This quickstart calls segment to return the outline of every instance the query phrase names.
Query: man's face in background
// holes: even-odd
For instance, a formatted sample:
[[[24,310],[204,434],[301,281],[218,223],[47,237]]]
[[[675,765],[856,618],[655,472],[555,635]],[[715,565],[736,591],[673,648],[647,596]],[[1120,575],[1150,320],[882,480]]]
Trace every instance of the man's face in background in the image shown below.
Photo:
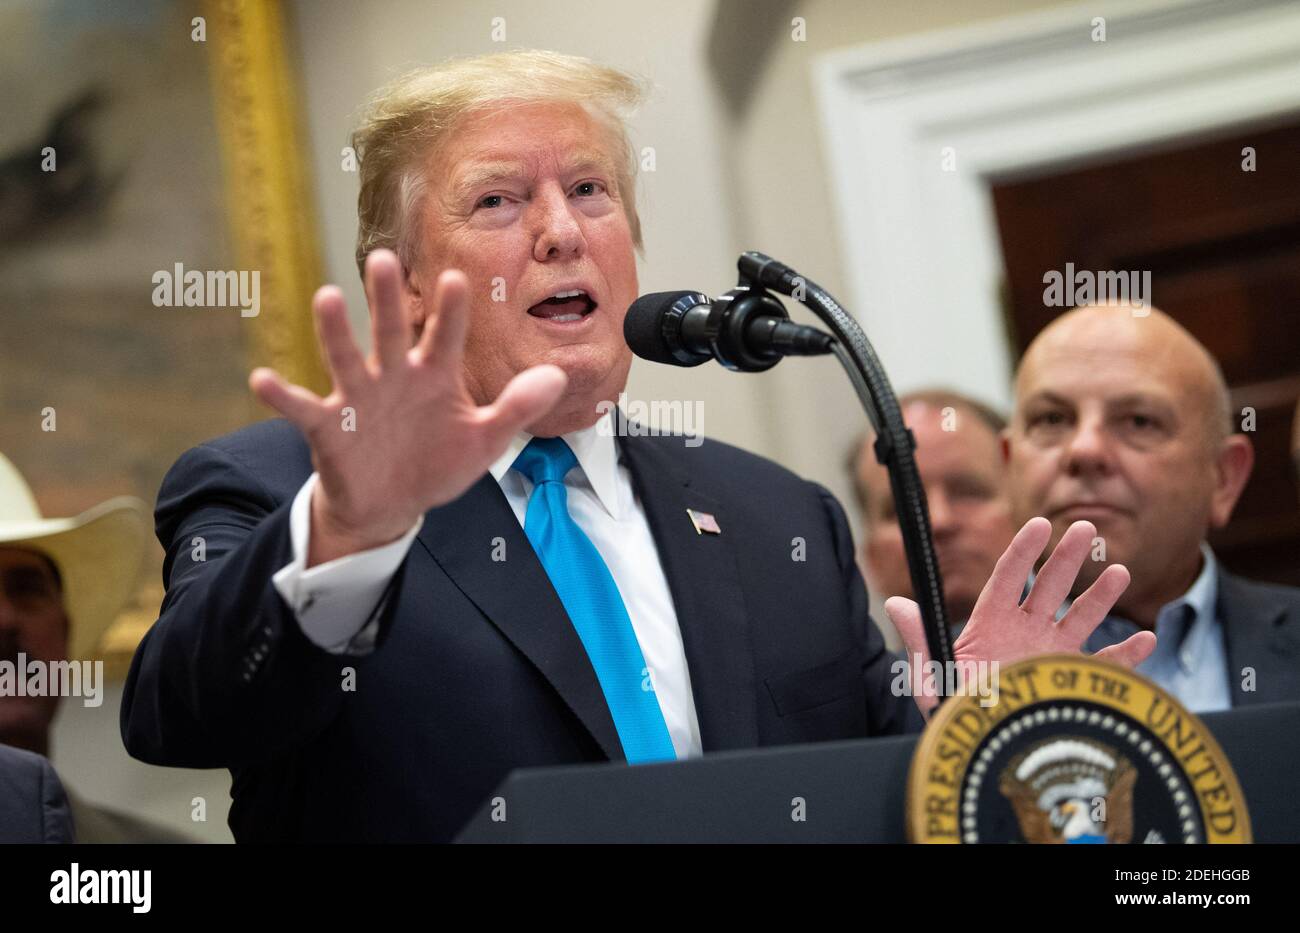
[[[1250,445],[1241,435],[1225,438],[1218,420],[1212,363],[1201,346],[1154,308],[1148,317],[1135,317],[1127,308],[1084,308],[1061,317],[1038,336],[1026,352],[1017,378],[1016,409],[1006,437],[1014,516],[1021,521],[1040,514],[1053,522],[1052,548],[1073,521],[1092,521],[1105,545],[1105,560],[1086,560],[1074,584],[1080,593],[1111,563],[1124,563],[1133,579],[1118,606],[1156,608],[1191,585],[1200,563],[1200,544],[1208,529],[1226,524],[1251,468]]]
[[[1000,440],[994,428],[968,407],[917,401],[904,404],[903,414],[917,441],[916,460],[929,507],[934,544],[942,575],[949,619],[956,624],[968,618],[998,559],[1015,534],[1004,483]],[[862,555],[872,588],[879,596],[914,596],[887,470],[877,462],[869,442],[859,454],[857,482],[866,501]]]
[[[43,555],[27,549],[0,547],[0,660],[18,665],[20,653],[29,661],[56,662],[66,659],[68,630],[60,589],[51,564]],[[48,733],[58,705],[58,697],[0,696],[0,742],[45,754],[47,750]]]

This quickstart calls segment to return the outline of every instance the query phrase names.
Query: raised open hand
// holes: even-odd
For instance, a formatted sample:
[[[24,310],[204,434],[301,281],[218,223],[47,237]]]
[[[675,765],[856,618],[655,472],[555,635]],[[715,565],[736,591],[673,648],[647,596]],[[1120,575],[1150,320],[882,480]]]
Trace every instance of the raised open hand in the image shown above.
[[[1079,651],[1087,638],[1106,616],[1131,581],[1127,568],[1117,564],[1107,567],[1058,622],[1056,616],[1090,550],[1097,529],[1087,521],[1073,522],[1035,578],[1031,592],[1020,601],[1030,570],[1051,538],[1051,522],[1039,516],[1025,523],[1001,557],[954,646],[954,658],[958,663],[967,661],[1009,663],[1031,655]],[[919,656],[923,665],[930,661],[919,606],[911,600],[896,596],[885,602],[886,612],[904,640],[911,663]],[[1142,662],[1155,647],[1155,635],[1144,630],[1096,655],[1131,668]],[[935,697],[917,693],[914,700],[926,714],[937,704]]]
[[[516,374],[493,403],[481,406],[468,394],[462,362],[469,317],[468,282],[460,271],[445,270],[435,283],[431,309],[415,346],[403,302],[402,269],[394,253],[379,249],[368,257],[365,269],[366,292],[372,320],[372,353],[364,358],[352,334],[341,292],[335,285],[320,288],[312,301],[319,341],[333,379],[333,391],[323,399],[304,387],[290,384],[272,369],[259,368],[250,375],[250,388],[262,400],[300,428],[310,445],[319,480],[313,499],[308,566],[400,538],[426,510],[450,502],[464,493],[505,449],[513,435],[548,412],[563,394],[568,379],[559,367],[540,365]]]

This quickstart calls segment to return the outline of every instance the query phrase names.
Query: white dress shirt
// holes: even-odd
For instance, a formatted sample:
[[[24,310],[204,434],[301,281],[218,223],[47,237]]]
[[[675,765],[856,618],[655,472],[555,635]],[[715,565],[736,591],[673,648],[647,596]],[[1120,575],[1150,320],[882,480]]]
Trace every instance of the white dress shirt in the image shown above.
[[[678,759],[702,754],[699,727],[681,633],[671,595],[643,507],[634,493],[629,470],[619,457],[609,411],[594,426],[564,435],[578,462],[565,478],[569,513],[603,557],[621,594],[652,679],[652,683]],[[395,542],[305,569],[310,530],[310,500],[318,475],[313,473],[296,495],[289,514],[293,561],[275,574],[272,582],[295,614],[306,637],[331,653],[355,653],[373,644],[377,618],[366,624],[422,525],[423,518]],[[520,524],[524,525],[532,483],[511,465],[532,437],[521,431],[489,471],[499,484]]]

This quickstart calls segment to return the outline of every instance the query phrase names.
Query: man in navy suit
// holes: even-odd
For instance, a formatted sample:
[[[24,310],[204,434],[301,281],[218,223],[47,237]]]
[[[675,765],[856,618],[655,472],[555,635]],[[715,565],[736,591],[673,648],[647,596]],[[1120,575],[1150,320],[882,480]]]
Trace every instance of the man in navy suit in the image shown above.
[[[70,843],[74,841],[72,821],[64,788],[47,759],[32,752],[0,744],[0,843]]]
[[[187,451],[162,483],[156,514],[168,588],[161,616],[135,654],[122,705],[122,736],[132,755],[161,765],[230,768],[234,778],[230,823],[238,840],[449,840],[511,768],[597,761],[657,762],[722,750],[903,732],[934,699],[901,697],[868,605],[843,510],[826,491],[763,459],[714,441],[697,446],[632,430],[609,407],[624,389],[632,356],[622,337],[623,314],[637,295],[634,162],[619,115],[639,94],[632,78],[582,59],[545,52],[516,52],[454,62],[400,79],[381,94],[354,140],[361,159],[359,255],[371,311],[373,348],[366,359],[353,340],[338,288],[320,289],[313,310],[335,388],[324,399],[263,369],[249,379],[255,393],[284,416]],[[956,647],[959,658],[1008,660],[1040,651],[1077,650],[1128,582],[1123,567],[1107,569],[1060,623],[1054,620],[1094,531],[1083,522],[1058,545],[1022,606],[1021,589],[1051,530],[1037,518],[1013,540]],[[924,644],[916,604],[893,599],[887,610],[914,651]],[[1151,651],[1151,633],[1139,633],[1107,654],[1131,665]]]

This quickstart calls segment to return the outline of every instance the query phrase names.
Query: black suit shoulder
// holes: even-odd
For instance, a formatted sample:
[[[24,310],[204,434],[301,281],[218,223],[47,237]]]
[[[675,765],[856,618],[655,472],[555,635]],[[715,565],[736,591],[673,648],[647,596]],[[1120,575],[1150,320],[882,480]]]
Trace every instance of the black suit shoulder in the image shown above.
[[[811,514],[824,521],[831,531],[840,564],[845,572],[849,572],[856,558],[849,523],[842,506],[828,489],[765,457],[724,442],[705,438],[696,446],[688,446],[682,435],[658,435],[645,438],[684,477],[688,478],[691,487],[745,512],[764,525],[793,525],[797,529],[806,524],[805,516]],[[787,516],[788,522],[774,522],[776,515]]]
[[[1275,605],[1291,613],[1300,612],[1300,588],[1283,584],[1252,580],[1224,571],[1221,580],[1227,581],[1228,585],[1251,594],[1255,601]]]
[[[210,505],[231,505],[265,515],[293,496],[312,471],[310,449],[299,430],[285,419],[272,419],[254,424],[204,442],[184,452],[167,472],[159,489],[155,510],[155,533],[165,549],[170,547],[182,522],[197,509]]]
[[[760,489],[786,494],[797,492],[804,495],[829,494],[818,484],[767,458],[725,442],[709,438],[700,438],[697,446],[689,446],[694,440],[681,435],[647,435],[645,441],[673,463],[677,469],[690,478],[691,483],[709,491],[743,489]]]
[[[1300,589],[1278,584],[1252,581],[1221,570],[1219,579],[1218,612],[1229,657],[1229,677],[1235,705],[1300,700]]]
[[[303,480],[311,471],[311,453],[305,438],[293,424],[281,417],[258,422],[206,441],[185,452],[169,472],[168,479],[173,479],[172,473],[183,474],[176,478],[193,479],[190,474],[194,468],[220,463],[246,472],[269,497],[278,498],[284,494],[280,474],[303,474]],[[168,484],[165,479],[164,491]]]

